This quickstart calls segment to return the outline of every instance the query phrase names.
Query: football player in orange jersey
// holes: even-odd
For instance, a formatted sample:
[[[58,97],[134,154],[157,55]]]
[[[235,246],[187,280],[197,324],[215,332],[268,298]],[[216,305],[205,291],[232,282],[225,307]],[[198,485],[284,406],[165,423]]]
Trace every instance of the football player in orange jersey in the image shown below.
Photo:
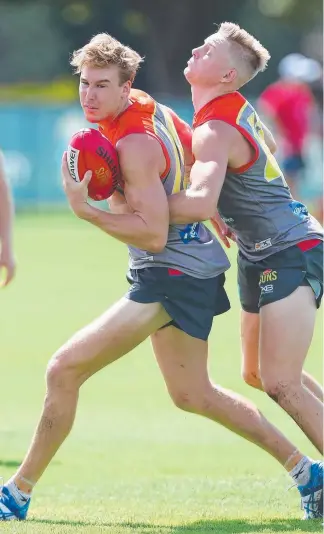
[[[13,212],[14,212],[12,199],[10,193],[9,187],[6,180],[3,157],[0,151],[0,269],[5,269],[5,275],[4,279],[1,283],[1,287],[8,285],[14,276],[15,272],[15,261],[13,251]]]
[[[270,56],[267,50],[251,35],[236,24],[226,22],[221,24],[217,32],[207,38],[201,46],[195,48],[184,72],[186,79],[190,83],[195,114],[194,118],[193,149],[195,160],[190,177],[191,187],[169,198],[170,223],[185,223],[194,220],[202,221],[212,216],[217,207],[224,222],[214,221],[217,232],[220,224],[234,234],[239,248],[238,261],[238,277],[242,314],[243,375],[254,385],[260,385],[295,421],[318,450],[323,453],[323,404],[321,387],[308,375],[302,375],[304,363],[312,338],[317,308],[320,304],[323,292],[323,228],[308,212],[307,207],[293,198],[273,154],[276,146],[271,133],[260,120],[253,107],[238,90],[259,72],[265,69]],[[293,472],[302,498],[305,518],[322,517],[323,464],[299,457],[298,463]]]
[[[77,216],[93,224],[111,236],[128,244],[130,257],[128,279],[131,285],[129,292],[96,320],[78,332],[58,350],[49,363],[46,376],[47,390],[43,411],[29,450],[17,473],[4,485],[0,499],[0,520],[26,519],[32,489],[71,430],[76,412],[79,390],[83,383],[95,373],[124,355],[150,336],[156,357],[171,397],[178,408],[205,416],[260,446],[288,469],[295,454],[295,446],[267,421],[254,405],[240,396],[211,382],[207,369],[208,339],[213,317],[228,310],[229,304],[224,288],[225,272],[229,265],[227,257],[213,234],[202,224],[193,222],[183,225],[170,225],[167,197],[186,187],[183,146],[189,140],[182,135],[189,130],[172,112],[145,93],[130,89],[141,59],[137,53],[105,34],[100,34],[74,54],[72,63],[80,74],[80,101],[87,119],[98,124],[102,132],[115,144],[119,156],[124,186],[110,200],[112,214],[88,204],[87,186],[89,175],[80,183],[74,182],[69,173],[65,154],[62,166],[64,185],[70,205]],[[182,138],[181,144],[175,123]]]

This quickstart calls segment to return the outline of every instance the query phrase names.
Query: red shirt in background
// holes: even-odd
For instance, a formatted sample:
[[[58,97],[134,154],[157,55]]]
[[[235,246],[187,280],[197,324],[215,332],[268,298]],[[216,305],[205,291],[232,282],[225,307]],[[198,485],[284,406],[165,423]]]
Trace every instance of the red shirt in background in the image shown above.
[[[284,144],[283,148],[286,156],[301,154],[303,150],[305,140],[309,132],[311,124],[311,116],[314,104],[312,92],[306,84],[299,82],[292,82],[284,80],[280,80],[268,86],[260,96],[259,101],[260,108],[266,113],[270,115],[275,122],[283,139]]]

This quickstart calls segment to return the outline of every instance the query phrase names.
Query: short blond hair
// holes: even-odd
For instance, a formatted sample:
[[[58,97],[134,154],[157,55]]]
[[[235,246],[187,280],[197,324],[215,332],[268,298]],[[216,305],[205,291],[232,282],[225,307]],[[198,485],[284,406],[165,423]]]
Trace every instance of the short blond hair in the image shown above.
[[[74,72],[79,74],[84,66],[91,66],[99,68],[106,68],[112,65],[118,66],[120,70],[120,84],[124,83],[129,80],[133,82],[140,65],[144,59],[138,53],[129,47],[120,43],[117,39],[106,33],[100,33],[93,37],[88,44],[73,52],[70,64],[75,68]]]
[[[228,22],[224,22],[218,27],[217,36],[230,42],[233,47],[233,51],[238,58],[241,66],[245,66],[243,74],[243,81],[242,85],[254,77],[259,72],[264,71],[271,56],[268,50],[252,35],[235,23]]]

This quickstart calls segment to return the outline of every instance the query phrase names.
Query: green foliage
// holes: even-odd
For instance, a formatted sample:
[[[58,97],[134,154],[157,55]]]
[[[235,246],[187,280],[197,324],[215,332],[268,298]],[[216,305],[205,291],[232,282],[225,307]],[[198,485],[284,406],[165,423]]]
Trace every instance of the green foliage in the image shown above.
[[[227,0],[223,2],[212,0],[109,0],[54,0],[1,0],[0,5],[0,29],[2,54],[0,58],[0,83],[32,82],[41,84],[63,76],[70,76],[69,56],[73,50],[82,46],[96,33],[106,31],[137,50],[147,59],[137,75],[137,86],[156,94],[170,93],[175,96],[189,93],[187,84],[182,73],[193,47],[203,42],[204,38],[215,30],[215,25],[225,20],[233,20],[257,36],[270,51],[272,58],[268,70],[254,79],[248,87],[252,94],[260,91],[277,76],[277,62],[287,53],[301,51],[320,59],[322,46],[318,36],[323,32],[321,24],[323,9],[321,0],[304,1],[300,0]],[[290,7],[285,10],[269,8],[283,3]],[[269,16],[276,11],[278,16]]]

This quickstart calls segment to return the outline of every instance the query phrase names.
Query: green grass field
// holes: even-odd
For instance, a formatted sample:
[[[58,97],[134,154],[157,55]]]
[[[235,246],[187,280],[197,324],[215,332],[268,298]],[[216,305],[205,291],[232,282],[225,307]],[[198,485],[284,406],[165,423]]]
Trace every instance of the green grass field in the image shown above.
[[[83,387],[75,427],[35,491],[28,522],[1,524],[0,532],[50,534],[76,533],[149,534],[200,534],[212,532],[232,534],[286,532],[321,532],[319,522],[302,522],[297,489],[288,490],[291,480],[276,462],[262,451],[214,423],[176,409],[169,399],[148,341],[132,353],[103,371]],[[1,332],[0,344],[1,367],[0,474],[7,480],[24,456],[40,412],[44,393],[44,375],[46,364],[52,353],[77,329],[99,314],[123,294],[127,287],[126,277],[127,248],[68,213],[57,215],[20,215],[16,221],[17,278],[12,285],[0,293]],[[228,274],[227,288],[233,305],[230,312],[215,320],[210,345],[210,369],[214,380],[253,399],[268,417],[308,454],[318,456],[295,424],[266,396],[247,387],[240,378],[239,326],[239,306],[236,291],[235,249],[231,253],[233,267]],[[321,374],[322,337],[321,318],[319,313],[317,327],[306,367],[319,378]]]

